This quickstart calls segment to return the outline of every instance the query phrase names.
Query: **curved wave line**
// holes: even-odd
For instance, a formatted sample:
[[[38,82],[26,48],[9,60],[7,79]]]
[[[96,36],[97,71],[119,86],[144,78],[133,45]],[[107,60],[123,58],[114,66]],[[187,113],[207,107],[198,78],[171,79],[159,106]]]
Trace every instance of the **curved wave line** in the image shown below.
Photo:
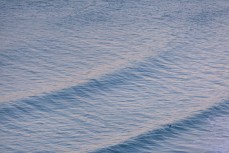
[[[55,91],[41,95],[28,97],[27,98],[21,99],[14,101],[10,101],[6,103],[1,104],[0,109],[0,122],[2,122],[3,118],[11,116],[17,118],[17,116],[20,116],[20,113],[25,113],[22,115],[31,114],[28,112],[35,111],[48,111],[56,109],[63,109],[82,102],[82,98],[91,98],[93,94],[101,93],[105,91],[108,92],[121,85],[123,85],[136,80],[141,79],[147,75],[152,75],[156,78],[160,73],[160,69],[165,68],[167,64],[161,63],[160,58],[162,58],[163,54],[159,54],[158,56],[148,57],[143,60],[139,62],[133,63],[132,67],[126,67],[107,74],[101,76],[97,79],[91,79],[84,83],[78,84],[74,86],[56,91]],[[67,103],[63,103],[63,100],[67,100]],[[86,103],[88,102],[85,99],[83,102]]]
[[[157,147],[165,140],[170,138],[175,137],[181,133],[189,130],[195,128],[203,128],[202,126],[207,120],[218,116],[229,115],[229,100],[224,100],[226,101],[221,102],[217,105],[211,107],[207,109],[202,111],[199,113],[192,116],[176,122],[164,125],[161,128],[146,132],[128,140],[123,142],[122,143],[110,146],[93,151],[90,153],[115,153],[134,152],[141,152],[146,149],[146,152],[150,150],[150,148]]]

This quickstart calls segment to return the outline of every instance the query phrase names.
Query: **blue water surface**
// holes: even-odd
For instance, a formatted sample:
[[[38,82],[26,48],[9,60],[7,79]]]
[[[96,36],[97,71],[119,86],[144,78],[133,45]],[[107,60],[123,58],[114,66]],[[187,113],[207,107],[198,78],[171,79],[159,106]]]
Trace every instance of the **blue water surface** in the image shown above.
[[[1,0],[0,5],[0,152],[6,153],[17,152],[68,152],[117,153],[162,153],[229,153],[229,29],[229,0],[223,0],[125,0],[58,0],[54,1],[38,0]]]

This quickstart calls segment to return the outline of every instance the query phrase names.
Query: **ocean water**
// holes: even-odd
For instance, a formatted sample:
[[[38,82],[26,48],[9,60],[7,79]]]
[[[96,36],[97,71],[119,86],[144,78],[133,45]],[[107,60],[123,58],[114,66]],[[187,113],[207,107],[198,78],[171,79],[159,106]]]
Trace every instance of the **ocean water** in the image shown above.
[[[229,153],[229,0],[78,0],[49,0],[0,0],[0,153],[49,152],[132,153]]]

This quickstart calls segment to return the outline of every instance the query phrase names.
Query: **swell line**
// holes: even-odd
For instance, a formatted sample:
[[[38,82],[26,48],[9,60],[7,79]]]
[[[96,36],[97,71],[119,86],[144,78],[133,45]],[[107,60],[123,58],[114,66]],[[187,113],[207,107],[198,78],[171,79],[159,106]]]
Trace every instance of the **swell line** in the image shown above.
[[[180,134],[190,130],[193,129],[200,129],[204,128],[203,126],[208,120],[209,119],[221,116],[228,116],[229,114],[229,100],[227,99],[211,107],[196,114],[181,120],[177,121],[173,123],[166,124],[157,129],[150,131],[148,131],[135,137],[131,138],[126,141],[113,145],[103,148],[101,148],[91,152],[92,153],[114,153],[133,152],[150,152],[157,147],[160,147],[161,143],[167,139],[176,137]]]
[[[32,96],[22,99],[11,101],[6,102],[0,105],[0,122],[2,122],[6,116],[7,117],[17,118],[21,116],[21,112],[24,115],[33,113],[37,111],[53,111],[56,109],[64,109],[72,107],[73,105],[75,106],[80,103],[89,103],[84,98],[93,98],[93,95],[99,93],[108,92],[121,85],[127,84],[128,82],[132,82],[135,80],[143,78],[140,73],[145,67],[144,63],[147,62],[147,59],[153,59],[156,57],[149,57],[138,63],[132,63],[136,65],[132,67],[126,67],[101,76],[97,78],[91,79],[84,83],[78,84],[77,85],[51,92],[42,94],[37,96]],[[159,61],[155,59],[151,64],[156,66]],[[63,103],[64,100],[67,103]],[[88,105],[93,105],[92,103]]]

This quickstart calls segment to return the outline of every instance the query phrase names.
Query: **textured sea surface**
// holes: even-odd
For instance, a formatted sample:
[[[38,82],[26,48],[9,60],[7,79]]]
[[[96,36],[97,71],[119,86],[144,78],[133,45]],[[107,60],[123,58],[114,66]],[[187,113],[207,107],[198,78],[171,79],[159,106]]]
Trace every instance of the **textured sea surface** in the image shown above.
[[[51,152],[55,153],[70,152],[82,153],[86,152],[97,153],[229,153],[229,0],[54,0],[0,0],[0,153]]]

